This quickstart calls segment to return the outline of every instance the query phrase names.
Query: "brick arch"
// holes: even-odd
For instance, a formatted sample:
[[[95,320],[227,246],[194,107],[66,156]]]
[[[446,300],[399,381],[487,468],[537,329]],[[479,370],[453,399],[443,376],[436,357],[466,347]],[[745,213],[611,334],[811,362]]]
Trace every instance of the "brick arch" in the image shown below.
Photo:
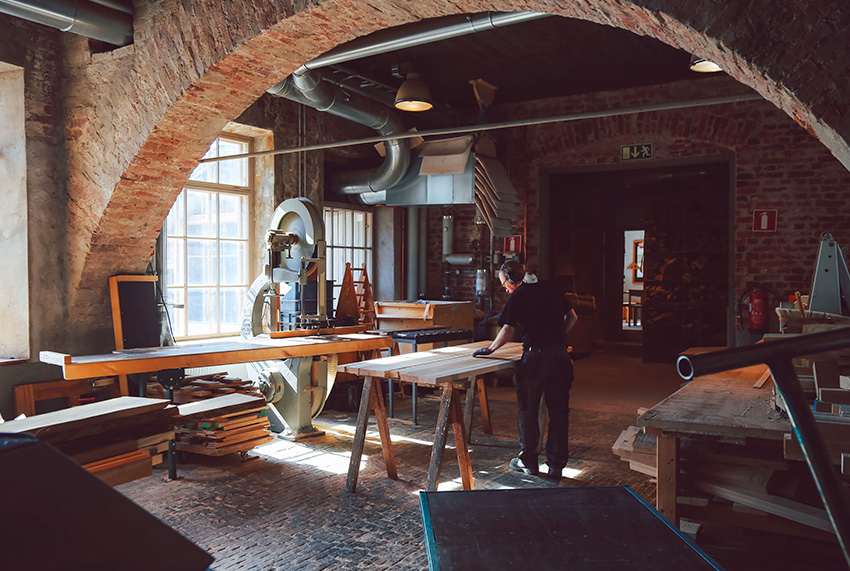
[[[346,0],[319,0],[298,9],[292,0],[259,3],[243,0],[224,5],[216,0],[137,1],[135,44],[80,67],[69,85],[68,155],[69,159],[68,274],[72,314],[80,326],[108,329],[108,314],[102,306],[107,275],[142,271],[169,207],[205,149],[227,121],[236,117],[269,87],[303,63],[337,45],[379,29],[461,11],[452,0],[350,2]],[[772,0],[719,4],[719,13],[706,13],[702,0],[548,0],[468,0],[461,5],[465,12],[535,10],[623,28],[716,60],[734,79],[751,86],[820,139],[846,166],[850,166],[848,91],[846,68],[850,46],[847,35],[850,6],[840,0],[828,0],[811,9],[803,1],[786,2],[779,8]]]

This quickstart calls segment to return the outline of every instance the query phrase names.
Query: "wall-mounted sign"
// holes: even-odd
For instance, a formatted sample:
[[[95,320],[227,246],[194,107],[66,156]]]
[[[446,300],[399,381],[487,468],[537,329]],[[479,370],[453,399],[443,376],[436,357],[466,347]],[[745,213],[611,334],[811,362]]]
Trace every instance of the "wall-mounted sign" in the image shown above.
[[[652,144],[634,144],[634,145],[621,146],[621,160],[627,160],[648,159],[652,158],[653,151],[652,148]]]
[[[753,210],[753,232],[777,232],[777,219],[778,217],[777,210]]]
[[[504,249],[504,253],[511,252],[515,253],[520,252],[522,244],[522,236],[514,235],[516,236],[507,237],[505,238]]]

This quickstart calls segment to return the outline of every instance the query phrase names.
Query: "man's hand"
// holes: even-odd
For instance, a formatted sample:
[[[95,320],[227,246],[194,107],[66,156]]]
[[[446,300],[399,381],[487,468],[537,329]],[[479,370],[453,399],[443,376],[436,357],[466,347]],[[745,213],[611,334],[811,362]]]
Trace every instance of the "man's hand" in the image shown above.
[[[489,355],[495,352],[488,347],[486,347],[475,351],[472,356],[475,357],[481,357]]]

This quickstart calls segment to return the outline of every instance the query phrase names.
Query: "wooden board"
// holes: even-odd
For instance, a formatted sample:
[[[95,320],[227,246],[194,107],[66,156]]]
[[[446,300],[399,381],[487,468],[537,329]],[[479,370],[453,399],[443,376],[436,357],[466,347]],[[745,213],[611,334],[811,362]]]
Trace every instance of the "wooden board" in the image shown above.
[[[46,351],[40,352],[40,361],[61,366],[65,380],[157,371],[165,369],[217,366],[229,364],[320,355],[387,348],[392,345],[391,337],[363,334],[353,334],[342,336],[316,336],[285,339],[254,339],[250,341],[239,341],[138,349],[130,349],[102,355],[74,356]]]
[[[497,358],[495,354],[484,358],[469,357],[459,357],[449,360],[404,369],[399,372],[399,380],[409,382],[426,385],[436,385],[457,382],[465,382],[478,376],[506,369],[513,369],[517,362],[513,359],[505,359]]]
[[[225,395],[191,403],[179,405],[180,423],[214,418],[237,413],[243,413],[249,410],[266,408],[265,398],[237,393],[235,394]]]
[[[736,487],[707,481],[698,480],[691,483],[699,490],[716,496],[786,518],[796,522],[828,532],[835,532],[825,510],[783,498]]]
[[[760,365],[697,378],[638,417],[636,424],[642,427],[661,429],[667,431],[720,436],[760,438],[781,441],[790,429],[790,422],[770,406],[770,391],[756,389],[753,385],[764,373],[766,366]]]
[[[8,421],[2,424],[3,432],[18,433],[28,432],[42,439],[49,438],[55,432],[66,432],[79,431],[89,426],[95,426],[101,423],[162,410],[169,406],[169,402],[165,400],[126,396],[39,415],[25,419]]]
[[[176,443],[176,449],[179,451],[196,453],[211,456],[220,456],[237,452],[242,452],[250,450],[260,445],[273,441],[275,437],[269,434],[253,440],[222,447],[210,448],[203,446],[199,446]]]
[[[411,382],[421,382],[427,384],[434,384],[468,379],[471,375],[482,374],[515,366],[515,361],[521,358],[522,349],[520,343],[509,343],[487,357],[475,358],[471,356],[475,350],[489,346],[490,340],[394,356],[348,364],[340,366],[340,370],[360,376],[367,376],[396,379]],[[439,381],[437,375],[442,375]],[[461,378],[456,375],[466,375]]]
[[[412,366],[450,359],[460,355],[470,355],[476,350],[488,346],[490,341],[483,341],[474,343],[426,351],[414,352],[340,365],[337,370],[361,376],[370,376],[388,378],[396,378],[393,372]]]

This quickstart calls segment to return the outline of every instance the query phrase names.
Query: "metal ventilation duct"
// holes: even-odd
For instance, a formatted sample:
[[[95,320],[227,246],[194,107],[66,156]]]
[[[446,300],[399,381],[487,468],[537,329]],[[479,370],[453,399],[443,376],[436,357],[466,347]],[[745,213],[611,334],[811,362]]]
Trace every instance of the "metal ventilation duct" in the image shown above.
[[[30,0],[23,1],[15,0],[0,0],[0,12],[58,29],[119,46],[123,46],[132,42],[133,34],[133,5],[121,0]]]
[[[335,49],[297,69],[291,76],[268,90],[270,94],[292,100],[375,129],[382,135],[400,134],[406,130],[397,114],[390,108],[322,81],[320,74],[311,70],[360,58],[492,29],[517,23],[548,17],[548,14],[528,12],[515,13],[486,14],[477,16],[459,16],[417,26],[384,32],[377,37],[354,41],[343,47]],[[409,142],[405,139],[385,141],[385,161],[378,169],[350,171],[337,174],[330,181],[331,189],[343,194],[355,195],[362,204],[375,205],[387,203],[387,190],[398,184],[405,175],[410,162]]]
[[[322,80],[320,73],[307,70],[299,70],[291,76],[268,90],[271,95],[283,97],[374,129],[382,135],[391,135],[403,133],[405,129],[397,114],[390,108],[361,96],[347,92]],[[360,195],[386,190],[398,183],[407,171],[410,159],[409,141],[403,139],[386,142],[385,162],[377,169],[342,172],[330,179],[330,186],[339,193],[351,195]],[[379,196],[357,197],[363,204],[381,204],[385,199],[385,193]]]
[[[488,12],[477,16],[463,15],[453,16],[412,26],[404,26],[381,32],[369,37],[353,40],[344,46],[336,48],[302,66],[299,71],[333,65],[353,60],[466,35],[533,20],[549,17],[550,14],[531,12],[501,13],[492,13]]]

